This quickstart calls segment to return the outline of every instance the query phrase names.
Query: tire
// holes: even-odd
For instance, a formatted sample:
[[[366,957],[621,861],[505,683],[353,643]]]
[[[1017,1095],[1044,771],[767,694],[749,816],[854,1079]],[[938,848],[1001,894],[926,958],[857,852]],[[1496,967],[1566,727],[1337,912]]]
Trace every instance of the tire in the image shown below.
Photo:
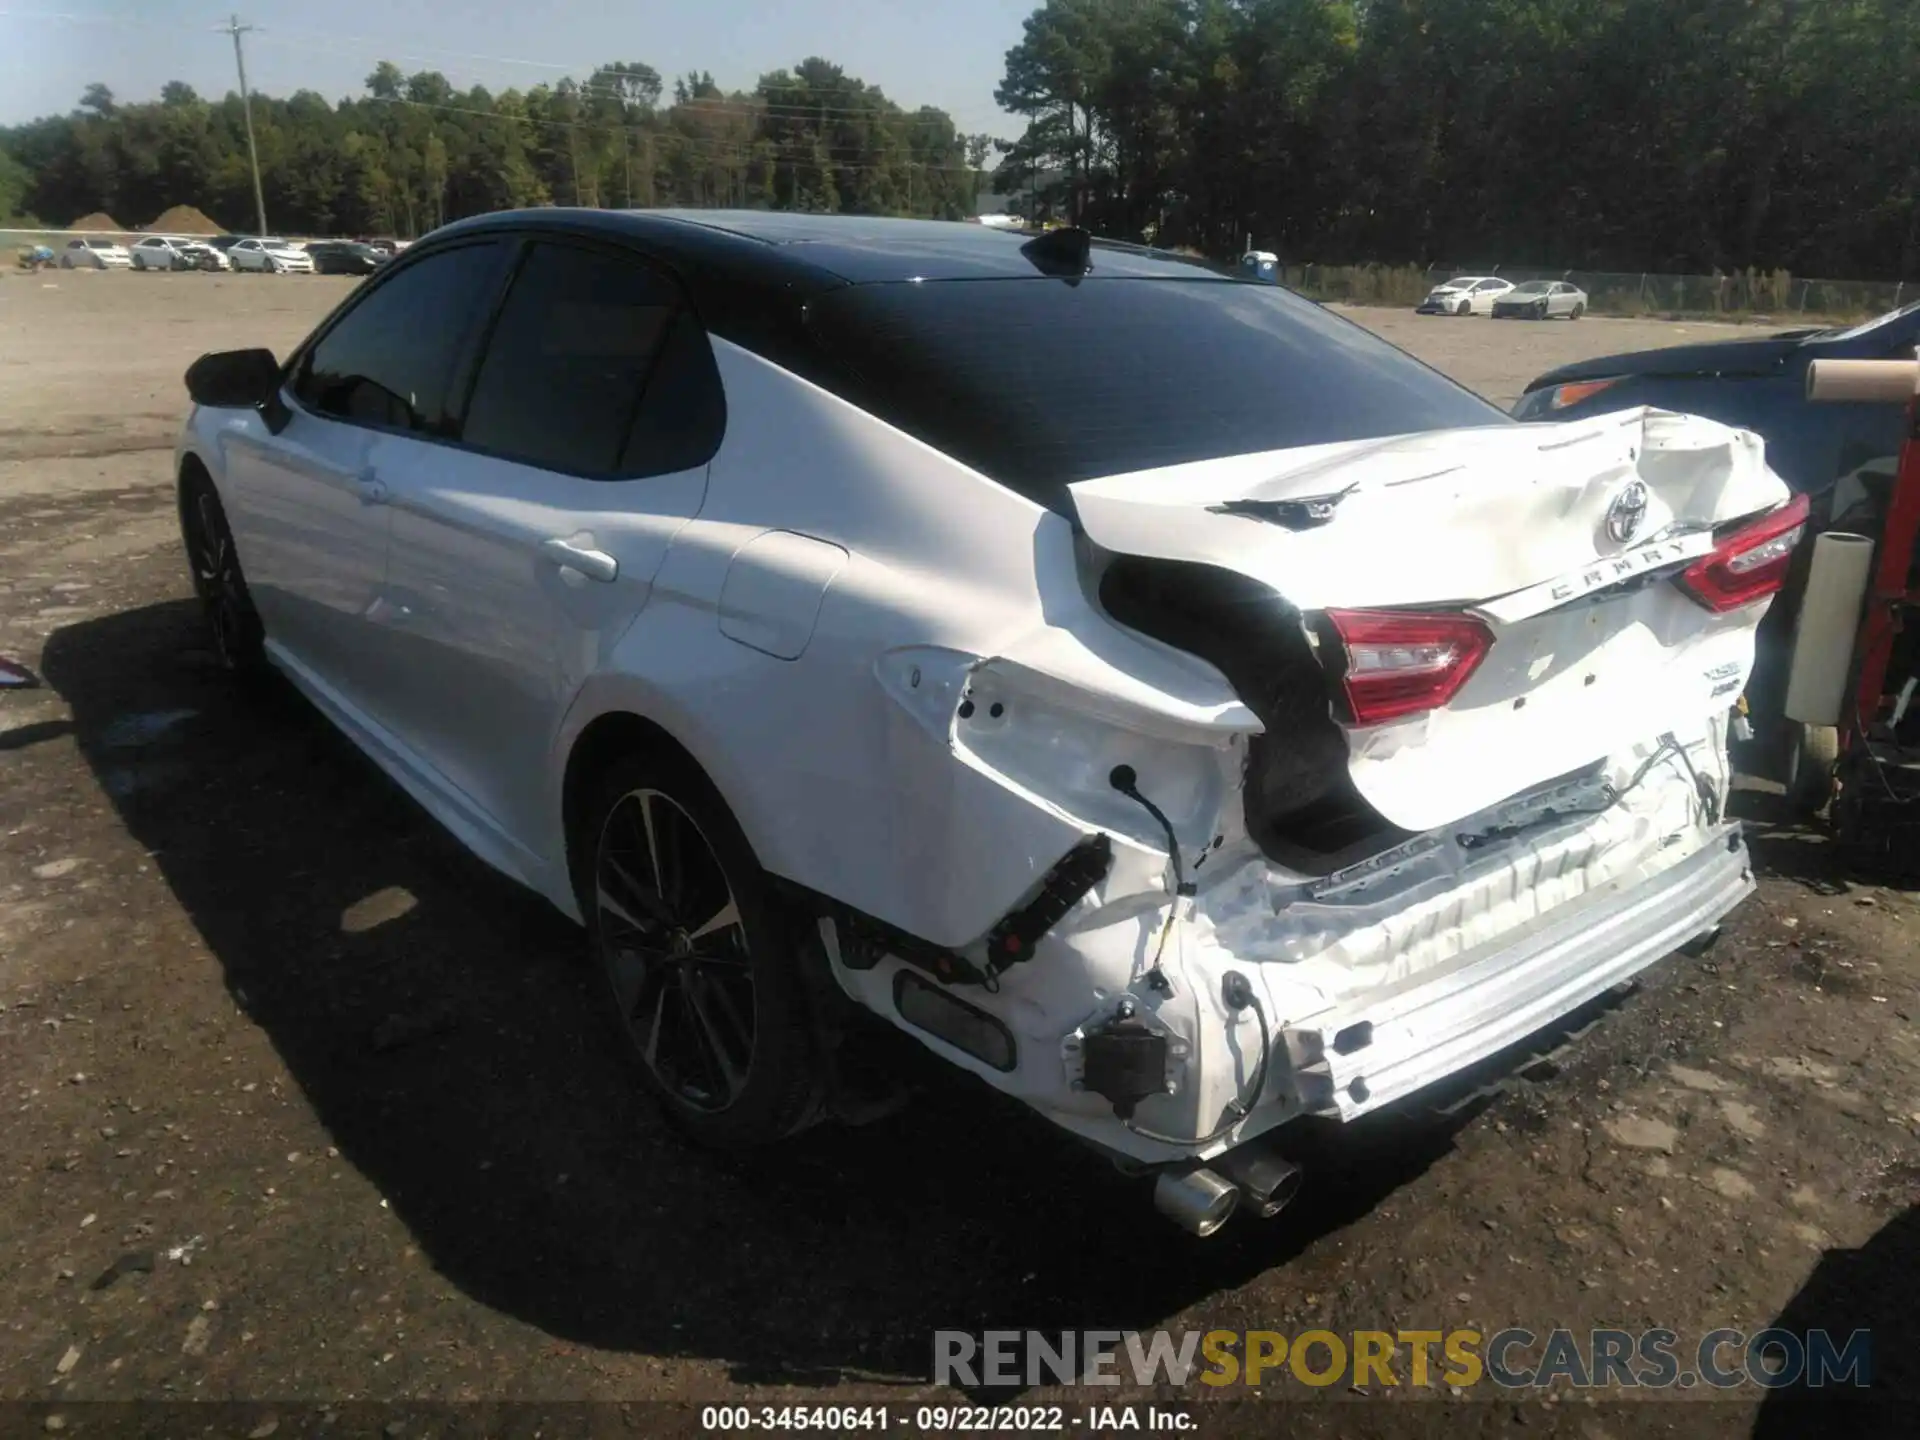
[[[1824,809],[1832,798],[1834,770],[1839,758],[1839,733],[1836,727],[1811,725],[1795,723],[1790,726],[1790,748],[1787,760],[1786,793],[1790,807],[1797,816],[1810,817]]]
[[[193,473],[182,483],[180,508],[183,540],[196,595],[201,602],[220,667],[236,675],[253,676],[265,669],[264,630],[249,591],[226,517],[214,485],[203,473]]]
[[[569,846],[604,1012],[634,1076],[675,1130],[703,1147],[734,1151],[760,1148],[791,1136],[816,1115],[827,1087],[795,953],[795,926],[724,801],[697,768],[676,756],[652,753],[615,761],[595,782]]]
[[[1470,317],[1472,312],[1472,305],[1470,300],[1464,300],[1454,313],[1458,317]]]
[[[1581,319],[1585,312],[1585,307],[1584,303],[1576,303],[1570,314],[1570,320],[1577,321]]]

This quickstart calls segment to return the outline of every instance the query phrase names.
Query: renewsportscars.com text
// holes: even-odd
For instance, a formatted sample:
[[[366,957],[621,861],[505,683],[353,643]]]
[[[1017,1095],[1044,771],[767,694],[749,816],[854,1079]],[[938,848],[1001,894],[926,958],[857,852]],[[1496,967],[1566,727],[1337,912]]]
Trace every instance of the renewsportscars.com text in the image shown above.
[[[935,1332],[933,1381],[946,1386],[1201,1384],[1210,1387],[1279,1385],[1425,1388],[1433,1383],[1461,1389],[1490,1384],[1512,1391],[1565,1384],[1577,1388],[1629,1389],[1866,1386],[1871,1385],[1871,1333],[1861,1329],[1840,1337],[1824,1331],[1714,1329],[1689,1343],[1671,1329],[1503,1330],[1490,1333],[1462,1328],[1449,1330],[1269,1331],[1039,1332],[1035,1331]]]

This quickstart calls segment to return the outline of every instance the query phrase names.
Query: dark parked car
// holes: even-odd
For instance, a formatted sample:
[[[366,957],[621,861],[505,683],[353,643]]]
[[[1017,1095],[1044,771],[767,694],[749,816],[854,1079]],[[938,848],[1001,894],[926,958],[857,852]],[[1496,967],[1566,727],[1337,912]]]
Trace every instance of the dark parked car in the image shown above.
[[[369,245],[355,242],[337,241],[321,241],[310,243],[306,248],[313,261],[316,272],[324,274],[370,274],[391,256]]]
[[[1878,537],[1901,446],[1905,418],[1900,406],[1880,404],[1809,404],[1805,397],[1807,366],[1814,359],[1911,359],[1920,340],[1920,302],[1913,303],[1853,327],[1790,330],[1752,339],[1725,340],[1584,360],[1547,372],[1531,382],[1511,413],[1522,421],[1565,421],[1641,406],[1694,414],[1753,431],[1766,441],[1768,462],[1794,490],[1811,498],[1811,530],[1843,529]],[[1812,547],[1802,544],[1786,588],[1761,628],[1761,654],[1748,695],[1759,717],[1775,714],[1783,685],[1786,647]]]
[[[1526,421],[1574,419],[1645,405],[1694,414],[1752,430],[1766,439],[1769,463],[1796,490],[1819,498],[1842,477],[1873,468],[1891,475],[1903,428],[1897,406],[1860,404],[1807,404],[1805,397],[1806,366],[1814,359],[1910,359],[1920,341],[1920,301],[1863,324],[1843,329],[1798,329],[1752,339],[1725,340],[1584,360],[1552,370],[1533,380],[1511,413]]]

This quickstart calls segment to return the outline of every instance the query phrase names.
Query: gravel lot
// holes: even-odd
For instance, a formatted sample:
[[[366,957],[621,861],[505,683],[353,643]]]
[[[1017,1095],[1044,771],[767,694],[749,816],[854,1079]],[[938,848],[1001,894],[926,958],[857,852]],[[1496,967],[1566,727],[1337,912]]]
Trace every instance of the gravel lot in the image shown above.
[[[65,274],[0,277],[0,650],[45,674],[48,688],[0,696],[0,1403],[27,1400],[82,1429],[92,1400],[665,1400],[833,1403],[924,1396],[934,1329],[1237,1328],[1672,1327],[1690,1340],[1716,1327],[1873,1328],[1876,1387],[1920,1399],[1913,1296],[1920,1288],[1920,960],[1913,895],[1855,886],[1831,871],[1820,836],[1769,824],[1766,795],[1741,796],[1758,831],[1763,887],[1714,951],[1659,966],[1639,989],[1506,1088],[1458,1114],[1378,1116],[1340,1146],[1305,1134],[1308,1187],[1284,1217],[1193,1244],[1152,1213],[1146,1194],[991,1095],[924,1068],[924,1094],[903,1114],[860,1131],[816,1132],[761,1162],[728,1164],[678,1147],[624,1090],[590,1013],[573,929],[469,860],[294,698],[235,694],[211,668],[188,600],[166,473],[187,363],[211,348],[292,345],[353,283],[329,277]],[[1578,356],[1699,339],[1714,326],[1596,319],[1532,326],[1355,311],[1356,318],[1505,405],[1537,370]],[[1827,1434],[1831,1404],[1811,1429],[1749,1390],[1717,1403],[1518,1405],[1482,1386],[1464,1404],[1420,1407],[1417,1425],[1449,1434]],[[1253,1411],[1214,1410],[1201,1432],[1416,1433],[1407,1407],[1287,1384]]]

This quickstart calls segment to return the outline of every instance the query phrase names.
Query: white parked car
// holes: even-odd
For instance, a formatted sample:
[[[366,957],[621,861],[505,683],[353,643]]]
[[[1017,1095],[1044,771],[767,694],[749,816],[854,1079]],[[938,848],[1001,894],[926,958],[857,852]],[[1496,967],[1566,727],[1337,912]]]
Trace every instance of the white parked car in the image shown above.
[[[205,241],[175,236],[146,236],[135,242],[130,251],[135,269],[164,271],[175,270],[226,270],[232,267],[225,254]]]
[[[281,273],[312,273],[314,268],[311,256],[300,246],[278,237],[250,237],[236,242],[228,249],[227,254],[234,270]]]
[[[83,268],[106,269],[131,268],[133,260],[129,250],[115,241],[83,237],[70,240],[60,253],[60,267],[66,269]]]
[[[1584,291],[1569,282],[1536,280],[1521,283],[1495,301],[1492,311],[1494,318],[1519,318],[1539,320],[1560,317],[1578,321],[1588,309],[1588,297]]]
[[[226,271],[232,269],[232,263],[225,251],[207,241],[191,240],[181,247],[181,252],[187,263],[186,268],[209,271]]]
[[[1514,289],[1514,283],[1497,277],[1460,276],[1435,286],[1416,309],[1417,313],[1425,313],[1463,316],[1472,314],[1491,315],[1495,301]]]
[[[181,237],[147,235],[134,242],[130,249],[133,267],[139,270],[157,270],[166,271],[191,268],[185,248],[189,242]]]
[[[1065,230],[1038,238],[936,222],[752,213],[536,210],[455,222],[383,267],[283,363],[262,349],[205,356],[193,366],[176,467],[185,545],[219,651],[234,668],[272,665],[478,856],[586,926],[618,1042],[669,1118],[703,1143],[771,1142],[841,1105],[836,1049],[875,1016],[1126,1165],[1153,1171],[1159,1206],[1194,1233],[1210,1234],[1236,1205],[1273,1214],[1298,1185],[1283,1125],[1305,1115],[1352,1121],[1514,1044],[1714,928],[1754,886],[1738,823],[1728,820],[1727,719],[1806,516],[1747,432],[1645,409],[1554,427],[1523,425],[1350,322],[1283,289]]]

